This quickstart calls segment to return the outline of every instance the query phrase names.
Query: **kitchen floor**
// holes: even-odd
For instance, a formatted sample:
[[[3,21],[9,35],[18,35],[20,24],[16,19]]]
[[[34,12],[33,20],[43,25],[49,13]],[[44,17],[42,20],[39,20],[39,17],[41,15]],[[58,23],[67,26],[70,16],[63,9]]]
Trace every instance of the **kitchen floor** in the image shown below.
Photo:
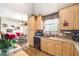
[[[31,47],[27,49],[24,49],[25,52],[30,56],[50,56],[50,55],[42,51],[40,51],[32,47]]]
[[[51,55],[46,53],[42,51],[40,51],[32,47],[28,47],[24,48],[22,50],[18,51],[11,56],[51,56]]]

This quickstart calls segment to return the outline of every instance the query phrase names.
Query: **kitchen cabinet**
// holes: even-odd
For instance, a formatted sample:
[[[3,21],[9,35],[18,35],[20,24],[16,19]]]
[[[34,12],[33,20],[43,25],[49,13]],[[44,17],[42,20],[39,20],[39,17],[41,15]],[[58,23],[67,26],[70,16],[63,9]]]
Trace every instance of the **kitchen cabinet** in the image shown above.
[[[47,45],[47,51],[48,53],[53,55],[60,56],[62,55],[62,42],[54,40],[48,40],[47,43],[46,47]]]
[[[73,21],[74,23],[73,18],[73,13],[72,15],[73,11],[71,10],[74,10],[70,7],[62,9],[59,11],[59,20],[60,18],[59,22],[60,26],[60,30],[73,30],[74,29],[73,24],[74,26]]]
[[[31,16],[28,21],[28,40],[27,40],[30,46],[34,46],[34,40],[33,40],[36,29],[36,16]]]
[[[73,9],[74,13],[73,11],[74,15],[74,20],[75,24],[74,22],[74,28],[75,30],[79,30],[79,4],[78,4],[74,6],[73,5]]]
[[[63,47],[62,45],[63,51],[62,49],[63,53],[62,55],[65,56],[73,56],[73,52],[74,52],[73,48],[73,44],[69,42],[63,42]]]
[[[39,15],[39,17],[38,15],[36,21],[37,19],[37,30],[42,30],[43,22],[42,17],[43,19],[43,17]]]
[[[46,52],[52,55],[57,56],[78,56],[79,54],[76,48],[75,47],[73,42],[69,41],[62,41],[65,39],[61,39],[57,38],[56,39],[54,38],[48,39],[50,38],[42,38],[41,41],[41,50]]]
[[[56,54],[55,51],[56,53],[55,45],[56,47],[56,42],[53,40],[48,40],[47,43],[46,47],[47,45],[47,51],[45,51],[51,54],[54,55]],[[52,44],[51,45],[51,43],[52,43]]]
[[[28,21],[28,27],[30,31],[35,31],[36,29],[36,16],[31,16]]]
[[[46,39],[42,39],[44,40],[41,40],[41,50],[43,51],[47,51],[47,46],[46,48],[47,43]]]
[[[56,41],[56,48],[54,49],[56,49],[55,53],[56,51],[55,55],[58,56],[62,56],[62,42],[60,41]]]
[[[32,15],[34,16],[29,17],[28,24],[28,40],[27,40],[29,44],[29,45],[34,46],[34,40],[33,37],[34,39],[34,35],[36,31],[37,30],[42,30],[42,24],[43,26],[42,21],[42,16],[41,15],[37,16],[36,16]]]
[[[62,30],[79,30],[79,25],[78,27],[79,21],[79,15],[78,17],[79,13],[79,4],[75,4],[75,5],[69,7],[63,8],[59,10],[59,20],[60,18],[59,25],[59,29]]]
[[[50,39],[45,39],[41,40],[41,50],[42,50],[52,55],[57,55],[58,56],[62,55],[62,42]]]
[[[34,36],[34,33],[36,32],[32,31],[29,31],[29,37],[28,42],[30,46],[34,46],[34,38],[33,40]]]

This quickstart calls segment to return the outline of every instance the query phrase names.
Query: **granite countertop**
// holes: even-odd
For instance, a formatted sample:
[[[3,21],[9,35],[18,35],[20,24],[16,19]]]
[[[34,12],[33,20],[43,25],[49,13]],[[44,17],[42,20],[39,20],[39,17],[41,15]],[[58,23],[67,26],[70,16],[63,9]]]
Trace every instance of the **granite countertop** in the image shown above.
[[[74,40],[70,38],[66,38],[54,37],[40,37],[43,39],[50,39],[55,40],[68,42],[73,43],[79,53],[79,42],[72,41]]]

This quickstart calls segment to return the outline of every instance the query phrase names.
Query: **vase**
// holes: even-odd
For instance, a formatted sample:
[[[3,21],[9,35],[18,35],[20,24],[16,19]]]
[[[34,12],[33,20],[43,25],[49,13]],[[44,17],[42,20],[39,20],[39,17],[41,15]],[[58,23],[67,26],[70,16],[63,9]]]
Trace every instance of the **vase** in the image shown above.
[[[1,49],[1,56],[7,56],[8,49]]]

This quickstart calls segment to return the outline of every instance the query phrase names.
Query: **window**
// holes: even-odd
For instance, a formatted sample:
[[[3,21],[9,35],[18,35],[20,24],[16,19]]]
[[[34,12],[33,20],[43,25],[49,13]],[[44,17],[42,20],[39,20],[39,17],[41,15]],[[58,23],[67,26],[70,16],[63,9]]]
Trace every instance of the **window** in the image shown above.
[[[45,35],[51,36],[59,31],[58,30],[59,19],[57,18],[53,19],[51,19],[45,20],[44,25],[44,30],[43,31]]]

